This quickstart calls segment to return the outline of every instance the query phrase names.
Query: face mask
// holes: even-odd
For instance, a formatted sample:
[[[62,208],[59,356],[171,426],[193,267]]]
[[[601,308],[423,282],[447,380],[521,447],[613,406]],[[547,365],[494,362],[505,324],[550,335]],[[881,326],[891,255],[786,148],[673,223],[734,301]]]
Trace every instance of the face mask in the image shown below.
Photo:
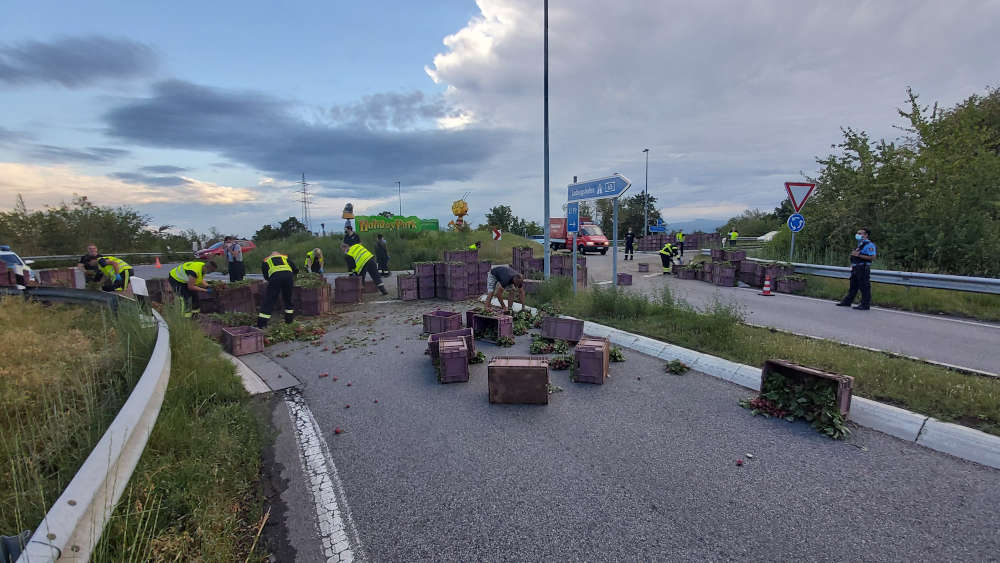
[[[855,238],[857,241],[861,241],[863,238],[863,236],[859,234],[855,234]]]

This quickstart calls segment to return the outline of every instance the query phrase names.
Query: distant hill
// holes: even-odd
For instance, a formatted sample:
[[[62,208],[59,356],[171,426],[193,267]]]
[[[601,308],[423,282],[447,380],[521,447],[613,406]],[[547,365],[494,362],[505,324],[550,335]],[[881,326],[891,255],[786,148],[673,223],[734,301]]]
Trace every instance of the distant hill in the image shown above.
[[[726,223],[725,219],[698,219],[694,220],[679,222],[668,222],[667,227],[670,232],[678,229],[682,229],[686,232],[694,232],[698,231],[709,232],[713,232],[719,227]]]

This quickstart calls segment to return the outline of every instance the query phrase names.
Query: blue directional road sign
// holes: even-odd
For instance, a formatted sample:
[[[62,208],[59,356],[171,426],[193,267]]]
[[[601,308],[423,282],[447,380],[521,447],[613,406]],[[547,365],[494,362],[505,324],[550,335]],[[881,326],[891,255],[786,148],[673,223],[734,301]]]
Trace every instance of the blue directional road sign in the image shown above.
[[[577,201],[593,199],[616,198],[625,192],[631,185],[630,181],[622,175],[616,173],[615,175],[603,178],[585,181],[568,185],[568,201]]]
[[[799,213],[795,213],[790,215],[787,221],[787,225],[792,232],[799,232],[803,229],[805,224],[805,220],[803,216]]]
[[[663,221],[661,217],[658,221],[657,225],[648,227],[650,232],[665,233],[667,229],[665,223],[664,225]]]
[[[568,203],[567,208],[567,232],[571,233],[578,232],[579,226],[579,203]]]

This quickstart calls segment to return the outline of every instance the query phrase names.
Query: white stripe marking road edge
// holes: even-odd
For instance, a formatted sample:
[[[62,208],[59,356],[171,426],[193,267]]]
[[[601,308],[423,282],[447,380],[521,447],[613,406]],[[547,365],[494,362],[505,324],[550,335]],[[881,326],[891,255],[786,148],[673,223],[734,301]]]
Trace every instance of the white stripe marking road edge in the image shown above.
[[[311,411],[297,389],[287,389],[285,393],[285,401],[294,430],[302,469],[312,496],[316,514],[316,527],[327,562],[341,562],[364,561],[363,552],[359,537],[346,501],[346,495],[335,465],[330,455],[328,446]]]

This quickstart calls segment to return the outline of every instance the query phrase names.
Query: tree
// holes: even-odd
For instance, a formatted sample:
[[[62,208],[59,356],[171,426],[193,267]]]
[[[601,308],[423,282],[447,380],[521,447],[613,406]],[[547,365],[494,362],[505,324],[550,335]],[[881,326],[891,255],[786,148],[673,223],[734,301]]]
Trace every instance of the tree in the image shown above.
[[[644,194],[637,194],[630,197],[621,197],[619,203],[619,239],[622,239],[630,227],[637,236],[642,236],[644,216],[643,212],[644,204]],[[596,221],[609,239],[613,239],[613,202],[610,198],[596,201],[596,211],[600,218]],[[656,223],[661,216],[656,206],[656,198],[650,194],[645,206],[650,223]]]
[[[492,208],[485,215],[487,222],[491,227],[500,229],[505,232],[511,232],[516,218],[515,218],[509,205],[500,205]]]
[[[288,219],[280,223],[279,226],[278,231],[281,238],[286,238],[298,233],[307,233],[308,230],[304,224],[299,221],[296,217],[289,217]]]
[[[392,218],[396,215],[390,211],[383,211],[378,214],[378,215],[387,219],[390,219]]]

